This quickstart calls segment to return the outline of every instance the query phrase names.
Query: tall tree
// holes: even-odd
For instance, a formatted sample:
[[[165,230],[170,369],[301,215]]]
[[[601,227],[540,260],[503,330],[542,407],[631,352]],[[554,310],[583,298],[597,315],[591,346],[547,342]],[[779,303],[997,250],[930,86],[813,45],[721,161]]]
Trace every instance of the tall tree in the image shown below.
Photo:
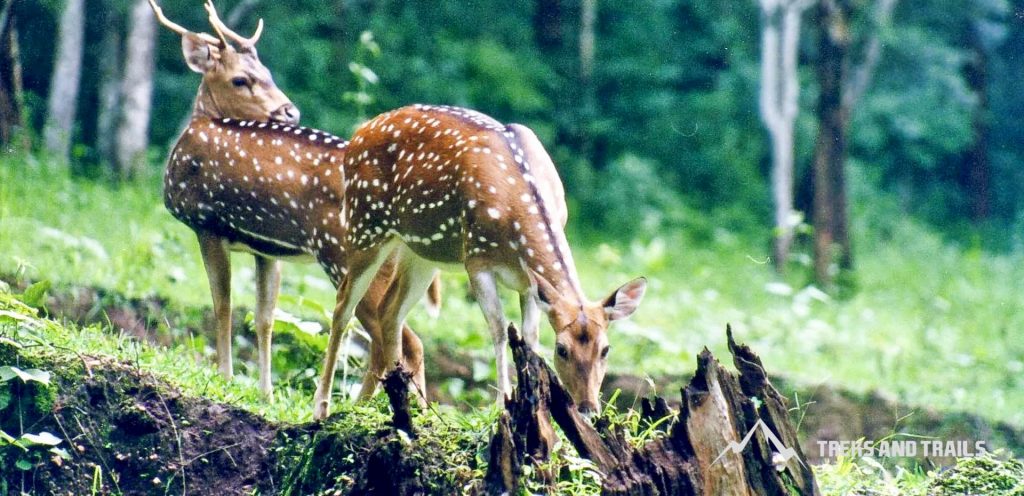
[[[116,168],[122,178],[131,177],[145,164],[145,155],[148,145],[148,133],[152,101],[154,66],[154,53],[156,32],[153,13],[147,0],[137,0],[131,8],[130,19],[130,26],[125,46],[126,54],[121,90],[121,116],[117,132]]]
[[[100,43],[99,74],[99,105],[97,113],[96,149],[102,161],[108,164],[116,164],[117,160],[115,155],[116,129],[120,107],[121,75],[121,63],[123,59],[121,45],[122,40],[120,15],[113,5],[107,4],[103,14],[106,28],[103,33]]]
[[[981,222],[989,217],[992,205],[992,169],[989,157],[990,135],[989,58],[989,51],[983,40],[981,21],[975,19],[967,29],[967,45],[969,56],[965,70],[965,80],[977,98],[972,118],[972,143],[964,159],[966,188],[970,203],[971,217],[974,222]]]
[[[84,0],[67,0],[59,25],[57,53],[55,58],[48,100],[48,111],[43,134],[46,150],[59,159],[67,161],[78,102],[79,87],[84,43],[85,18],[84,13]]]
[[[0,145],[5,147],[11,144],[23,124],[21,69],[15,17],[11,14],[14,0],[4,0],[0,5]]]
[[[793,206],[794,148],[794,125],[798,112],[799,84],[797,69],[798,63],[798,48],[802,13],[812,4],[812,0],[759,0],[762,21],[761,44],[761,64],[760,115],[769,133],[772,144],[772,187],[774,203],[775,238],[774,251],[776,269],[783,273],[792,243],[796,215]]]
[[[580,8],[579,59],[580,121],[580,146],[582,155],[591,157],[593,150],[593,139],[591,125],[596,115],[596,92],[594,82],[594,73],[596,42],[597,0],[581,0]]]
[[[552,53],[562,48],[564,42],[563,7],[561,0],[536,0],[532,20],[533,34],[535,42],[541,51],[547,53]]]
[[[851,113],[866,90],[879,61],[882,49],[881,32],[890,22],[896,0],[877,0],[872,4],[870,17],[872,21],[862,44],[863,54],[855,64],[851,52],[853,29],[850,22],[854,4],[849,0],[820,0],[816,17],[819,29],[819,50],[816,67],[820,87],[817,113],[819,132],[815,145],[812,173],[813,177],[814,268],[816,281],[824,286],[831,285],[835,272],[852,268],[853,256],[849,230],[845,166],[848,133]]]

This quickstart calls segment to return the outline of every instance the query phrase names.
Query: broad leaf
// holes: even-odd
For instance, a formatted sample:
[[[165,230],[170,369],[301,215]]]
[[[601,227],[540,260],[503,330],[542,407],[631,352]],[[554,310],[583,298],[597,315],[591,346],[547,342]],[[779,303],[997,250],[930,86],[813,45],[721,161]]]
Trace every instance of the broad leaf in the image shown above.
[[[34,381],[47,385],[49,384],[50,376],[49,372],[36,368],[25,370],[12,366],[0,366],[0,382],[7,382],[16,376],[26,383]]]
[[[43,306],[45,302],[47,291],[51,288],[51,283],[47,279],[36,283],[28,287],[23,294],[21,298],[24,303],[30,306],[38,308]]]
[[[36,445],[55,446],[61,443],[61,439],[48,432],[44,431],[37,434],[27,433],[22,435],[21,439],[30,444]]]

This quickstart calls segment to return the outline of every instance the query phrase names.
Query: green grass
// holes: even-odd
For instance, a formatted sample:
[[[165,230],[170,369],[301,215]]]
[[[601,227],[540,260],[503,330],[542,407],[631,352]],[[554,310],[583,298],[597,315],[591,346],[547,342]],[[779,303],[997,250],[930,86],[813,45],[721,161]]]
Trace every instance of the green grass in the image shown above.
[[[38,298],[14,295],[0,286],[0,349],[17,350],[19,365],[45,368],[69,379],[86,374],[86,367],[103,367],[107,359],[138,368],[178,387],[185,395],[200,396],[249,410],[274,421],[294,423],[310,421],[309,393],[279,386],[276,399],[269,403],[261,399],[254,383],[250,381],[224,381],[196,351],[184,346],[154,347],[100,326],[76,327],[36,316],[37,311],[22,302]],[[1024,493],[1024,465],[999,453],[962,459],[950,470],[929,472],[886,467],[871,458],[841,458],[834,463],[813,466],[820,487],[824,495],[918,496],[972,494],[1019,496]],[[421,444],[426,443],[446,453],[443,464],[460,480],[482,478],[486,470],[487,446],[499,410],[493,407],[461,412],[449,407],[436,405],[414,417]],[[332,422],[328,429],[343,440],[369,439],[386,426],[391,417],[383,395],[368,403],[336,402],[333,411],[342,418],[359,418],[361,422]],[[556,488],[558,495],[594,495],[599,493],[600,479],[592,462],[577,456],[571,448],[557,449],[546,468],[560,474]],[[614,424],[622,426],[628,442],[638,447],[659,434],[665,424],[660,421],[652,425],[642,421],[635,410],[620,412],[610,405],[602,414]],[[528,467],[526,485],[530,490],[543,492],[550,489],[529,477],[533,470]],[[48,463],[44,445],[32,464]],[[51,406],[38,407],[40,412],[48,410]],[[65,460],[74,459],[65,452]]]
[[[786,279],[777,278],[767,261],[768,246],[720,227],[709,241],[687,242],[687,233],[669,233],[647,241],[588,235],[584,244],[573,244],[578,268],[590,298],[598,299],[634,276],[646,275],[650,282],[647,296],[636,316],[611,328],[610,369],[639,375],[688,374],[695,368],[695,355],[705,346],[725,357],[724,325],[731,322],[738,338],[760,353],[769,370],[807,385],[826,383],[858,391],[880,388],[907,404],[974,412],[987,418],[1024,426],[1024,341],[1015,335],[1024,325],[1024,299],[1019,294],[1024,274],[1024,252],[1000,253],[960,248],[883,204],[855,209],[854,244],[857,250],[856,291],[841,300],[801,283],[800,269]],[[109,288],[129,296],[161,295],[180,306],[209,305],[206,281],[193,234],[163,210],[158,177],[114,188],[105,183],[71,179],[30,157],[0,156],[0,272],[65,284],[89,284]],[[465,296],[463,274],[447,275],[443,317],[435,322],[416,310],[410,320],[430,347],[442,343],[470,351],[481,374],[492,374],[490,341],[478,309]],[[334,292],[316,266],[286,265],[283,294],[304,296],[329,308]],[[236,304],[252,304],[253,282],[250,257],[236,256],[233,276]],[[542,331],[542,344],[551,345],[551,332]]]

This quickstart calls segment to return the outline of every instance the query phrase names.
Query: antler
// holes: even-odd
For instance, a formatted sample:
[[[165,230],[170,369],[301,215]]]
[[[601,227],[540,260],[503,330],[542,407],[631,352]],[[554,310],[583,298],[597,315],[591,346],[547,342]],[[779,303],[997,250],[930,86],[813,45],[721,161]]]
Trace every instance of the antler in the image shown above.
[[[176,23],[168,19],[163,13],[161,8],[156,4],[155,0],[148,0],[159,22],[176,33],[183,36],[191,32],[190,31]],[[205,41],[212,44],[219,44],[221,41],[206,33],[194,33]]]
[[[261,35],[263,28],[263,20],[259,18],[256,30],[252,37],[246,38],[241,36],[226,26],[220,19],[213,4],[212,0],[207,0],[205,7],[209,15],[209,21],[223,41],[227,44],[226,35],[236,42],[242,49],[249,49],[253,48]]]

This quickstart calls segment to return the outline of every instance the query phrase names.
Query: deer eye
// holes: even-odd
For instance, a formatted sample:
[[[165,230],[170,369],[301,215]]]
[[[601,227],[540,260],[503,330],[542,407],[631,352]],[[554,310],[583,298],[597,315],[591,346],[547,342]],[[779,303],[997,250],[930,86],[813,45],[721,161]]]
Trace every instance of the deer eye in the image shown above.
[[[556,352],[559,358],[566,359],[568,358],[568,350],[566,346],[562,344],[557,344],[556,347]]]
[[[231,82],[233,86],[238,87],[247,86],[248,84],[248,80],[244,77],[236,77],[231,80]]]
[[[610,347],[609,346],[605,346],[601,351],[601,358],[604,359],[606,358],[609,352]]]

